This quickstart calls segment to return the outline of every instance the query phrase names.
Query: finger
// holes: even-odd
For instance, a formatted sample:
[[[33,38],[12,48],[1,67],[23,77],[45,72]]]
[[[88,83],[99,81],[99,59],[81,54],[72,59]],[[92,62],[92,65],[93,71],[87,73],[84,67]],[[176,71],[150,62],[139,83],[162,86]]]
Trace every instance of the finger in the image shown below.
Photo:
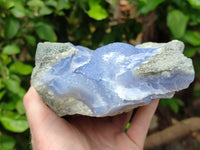
[[[147,132],[152,118],[158,105],[159,100],[154,100],[151,104],[144,106],[140,107],[137,111],[132,120],[129,128],[127,132],[127,134],[132,141],[142,149],[143,149],[143,147]]]
[[[36,91],[33,87],[30,87],[30,88],[26,95],[25,95],[23,100],[26,113],[30,128],[33,133],[40,128],[42,128],[46,126],[51,124],[55,119],[59,118],[42,100]]]
[[[126,127],[126,126],[128,123],[131,117],[132,113],[132,111],[126,113],[124,113],[113,117],[112,119],[114,124],[118,127],[120,131],[124,131]]]
[[[43,101],[37,93],[35,89],[31,86],[29,90],[27,93],[24,97],[24,100],[23,100],[26,112],[26,113],[30,127],[32,137],[31,139],[33,147],[33,149],[50,149],[48,148],[54,149],[53,146],[56,146],[56,150],[57,149],[63,149],[63,143],[67,144],[65,145],[67,146],[71,144],[70,140],[74,141],[77,141],[77,137],[81,137],[78,131],[65,120],[56,115]],[[65,140],[67,139],[71,139],[69,140]]]

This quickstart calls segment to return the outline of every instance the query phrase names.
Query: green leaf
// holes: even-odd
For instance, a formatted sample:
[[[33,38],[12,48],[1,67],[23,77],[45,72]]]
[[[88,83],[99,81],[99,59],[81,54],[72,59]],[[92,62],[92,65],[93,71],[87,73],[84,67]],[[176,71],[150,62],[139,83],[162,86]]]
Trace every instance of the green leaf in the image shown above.
[[[33,46],[37,45],[36,44],[36,40],[34,36],[29,35],[25,35],[25,38],[28,42],[29,43]]]
[[[59,10],[66,9],[70,9],[71,7],[71,2],[70,4],[69,0],[59,0],[57,4],[57,9]]]
[[[9,55],[14,54],[16,54],[20,52],[20,48],[18,46],[13,44],[14,45],[8,45],[3,48],[3,52],[1,53]]]
[[[2,78],[0,78],[0,90],[4,88],[5,86]]]
[[[9,79],[16,80],[18,83],[19,81],[19,85],[21,83],[21,79],[18,75],[14,74],[11,73],[9,77]]]
[[[177,103],[172,99],[170,103],[169,104],[169,105],[173,112],[177,114],[179,111],[179,107]]]
[[[29,65],[25,64],[24,64],[21,62],[17,62],[19,61],[12,63],[10,67],[9,68],[10,72],[12,72],[23,75],[27,75],[31,73],[33,69],[33,67]]]
[[[27,16],[26,15],[26,10],[22,4],[20,3],[15,3],[14,9],[13,7],[11,10],[11,12],[15,17],[20,18]]]
[[[148,0],[138,0],[139,2],[140,4],[140,2],[147,3],[148,3]]]
[[[11,0],[5,0],[7,1],[4,0],[3,5],[2,7],[6,9],[8,9],[12,8],[15,4],[16,3]]]
[[[4,90],[0,92],[0,101],[6,93],[6,91]]]
[[[185,106],[184,102],[180,99],[176,98],[174,98],[174,99],[179,106]]]
[[[169,12],[167,16],[167,24],[173,35],[177,38],[179,38],[183,36],[185,32],[188,21],[188,17],[184,15],[181,11],[177,10],[172,10],[174,11]]]
[[[29,7],[43,7],[44,6],[44,2],[40,0],[29,0],[27,4]]]
[[[170,4],[171,2],[170,6],[168,3],[168,6],[169,8],[173,6],[174,7],[175,5],[175,7],[180,9],[181,10],[186,10],[188,8],[188,4],[187,0],[170,0]],[[189,5],[189,7],[190,7],[190,6]]]
[[[6,54],[3,54],[0,56],[3,61],[4,64],[6,65],[10,64],[12,60],[10,56]]]
[[[193,90],[194,94],[194,99],[198,100],[200,97],[200,84],[198,84],[194,86],[194,92]]]
[[[90,1],[86,0],[76,0],[78,6],[84,10],[84,11],[88,10],[88,2]],[[100,0],[96,0],[98,1]]]
[[[25,116],[26,115],[22,115],[12,112],[8,112],[6,113],[2,113],[1,118],[0,116],[0,121],[4,127],[6,129],[10,131],[20,133],[26,131],[29,127],[27,120]]]
[[[200,74],[200,64],[199,66],[200,62],[200,56],[198,55],[197,54],[197,58],[193,60],[194,70],[195,68],[195,74],[198,75]]]
[[[101,2],[98,0],[89,0],[89,9],[90,7],[89,11],[86,11],[87,14],[92,18],[98,20],[102,20],[108,17],[108,14],[106,10],[99,4]]]
[[[42,16],[51,14],[53,11],[52,9],[46,6],[44,6],[42,7],[41,8],[39,11],[39,14]]]
[[[189,19],[190,17],[189,25],[194,26],[198,26],[200,23],[200,19],[199,14],[200,10],[199,13],[197,10],[196,13],[189,13]]]
[[[20,99],[17,103],[16,108],[18,113],[21,114],[25,114],[25,109],[23,103],[22,99],[21,101]]]
[[[3,110],[10,110],[8,111],[13,110],[15,110],[17,104],[17,100],[15,99],[16,100],[12,100],[8,102],[6,101],[5,103],[4,101],[0,103],[0,108]],[[7,98],[7,100],[8,100],[8,99]]]
[[[195,31],[187,30],[183,37],[182,38],[183,41],[188,43],[194,46],[199,46],[200,44],[200,36],[199,32]]]
[[[56,34],[55,33],[52,27],[53,26],[48,25],[50,24],[43,23],[39,23],[36,29],[36,32],[39,37],[44,40],[47,40],[53,42],[57,40]]]
[[[199,48],[197,47],[189,47],[187,45],[184,51],[184,55],[188,57],[192,57],[198,52]]]
[[[168,107],[170,102],[170,99],[160,99],[160,102],[163,107]]]
[[[191,6],[195,8],[200,9],[200,0],[187,0],[190,4]]]
[[[147,1],[141,0],[143,1],[140,0],[139,3],[139,8],[140,6],[139,11],[141,14],[146,14],[150,12],[155,9],[158,5],[165,1],[166,0],[145,0]]]
[[[11,17],[8,17],[6,20],[5,25],[4,29],[5,27],[5,34],[8,39],[10,39],[14,37],[17,33],[20,27],[20,23],[19,20],[16,19]]]
[[[6,86],[9,91],[13,93],[18,94],[20,91],[20,87],[21,89],[20,84],[20,82],[16,80],[11,79],[7,79],[6,82]]]
[[[0,109],[5,110],[10,110],[8,111],[15,110],[15,109],[19,112],[17,113],[24,114],[24,110],[22,100],[23,102],[23,98],[26,92],[25,90],[21,91],[19,92],[21,93],[16,93],[18,94],[12,92],[8,93],[7,91],[7,98],[6,96],[4,100],[6,101],[2,101],[0,104]],[[22,87],[21,89],[23,89]]]
[[[15,79],[13,77],[15,76],[11,77],[14,79],[11,79],[11,78],[6,80],[5,84],[7,89],[12,93],[17,95],[18,97],[19,95],[19,99],[22,99],[26,92],[20,85],[20,80]]]
[[[46,5],[56,7],[57,5],[57,1],[53,0],[47,0],[46,3]]]
[[[170,107],[173,112],[177,114],[179,112],[179,108],[180,106],[184,106],[184,102],[180,99],[173,97],[175,98],[167,99],[161,99],[160,102],[163,107]]]
[[[1,134],[0,137],[0,149],[3,150],[12,150],[14,147],[16,143],[15,139],[13,137],[3,134]]]
[[[105,0],[109,3],[112,4],[116,4],[116,0]]]
[[[126,124],[125,132],[127,132],[127,131],[130,126],[130,122],[128,122],[127,126]]]

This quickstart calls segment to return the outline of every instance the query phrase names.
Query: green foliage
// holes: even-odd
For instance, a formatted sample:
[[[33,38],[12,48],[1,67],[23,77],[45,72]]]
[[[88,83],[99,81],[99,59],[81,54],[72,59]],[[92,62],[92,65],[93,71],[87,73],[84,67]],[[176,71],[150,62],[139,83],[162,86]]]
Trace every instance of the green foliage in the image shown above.
[[[150,12],[156,8],[157,7],[159,7],[157,6],[166,0],[139,0],[139,11],[138,9],[139,13],[144,14],[146,14]]]
[[[197,100],[200,96],[200,83],[199,83],[195,86],[194,91],[194,96]]]
[[[197,0],[188,0],[189,4],[185,1],[177,0],[178,1],[172,0],[171,5],[168,6],[168,10],[169,10],[167,17],[167,24],[169,28],[172,33],[172,38],[176,38],[185,42],[186,44],[186,48],[184,53],[189,57],[194,57],[194,56],[199,58],[198,52],[200,48],[200,29],[199,31],[200,22],[199,17],[197,17],[200,12],[200,10],[195,9],[198,7],[199,1]]]
[[[127,132],[127,131],[130,126],[130,122],[128,122],[127,126],[126,124],[125,132]]]
[[[192,57],[195,56],[199,49],[198,47],[194,47],[186,45],[188,46],[185,47],[184,54],[184,55],[188,57]]]
[[[5,128],[6,129],[10,131],[19,133],[23,132],[28,129],[29,125],[28,127],[28,123],[25,116],[24,115],[16,114],[18,113],[9,112],[5,112],[1,114],[1,116],[0,121]]]
[[[36,32],[40,39],[46,40],[51,42],[55,42],[57,39],[56,35],[52,27],[49,25],[45,23],[41,23],[43,22],[39,23],[38,24],[36,28]]]
[[[200,13],[200,1],[198,0],[189,0],[185,1],[179,0],[171,0],[167,1],[161,0],[157,1],[151,0],[139,0],[138,3],[138,12],[142,14],[147,14],[154,10],[159,17],[160,23],[163,24],[166,22],[168,28],[171,32],[171,34],[169,34],[172,40],[173,38],[184,41],[186,44],[186,48],[184,53],[189,57],[199,57],[195,59],[200,59],[200,57],[198,53],[200,50],[200,29],[199,31],[200,23],[199,15]],[[162,17],[166,17],[165,21]]]
[[[20,27],[20,23],[18,19],[17,21],[17,19],[10,16],[6,18],[5,25],[5,36],[9,39],[13,38],[17,33]]]
[[[193,46],[199,46],[200,44],[200,33],[197,31],[195,31],[187,30],[183,37],[182,38],[183,41],[189,43]]]
[[[200,1],[198,0],[188,0],[188,1],[192,7],[199,9],[200,9]]]
[[[167,107],[169,107],[176,115],[178,113],[181,106],[184,106],[184,102],[180,99],[176,98],[171,98],[173,99],[161,99],[160,102],[162,106]]]
[[[3,49],[2,54],[8,54],[6,55],[16,54],[20,52],[20,48],[18,46],[14,45],[6,45]]]
[[[174,11],[169,12],[167,16],[167,24],[171,31],[173,35],[177,38],[179,38],[183,36],[186,30],[186,26],[188,21],[188,17],[184,15],[181,11],[177,10],[172,10]]]
[[[14,62],[14,63],[10,65],[9,70],[11,72],[12,72],[23,75],[29,75],[32,71],[33,67],[29,65],[25,64],[24,64],[21,62],[18,61]]]
[[[55,42],[64,42],[69,41],[75,44],[79,44],[94,49],[100,46],[113,42],[124,42],[131,43],[137,39],[141,34],[143,29],[142,24],[138,22],[138,18],[130,18],[128,17],[114,25],[111,25],[114,11],[113,4],[117,4],[115,0],[40,0],[0,0],[0,149],[4,150],[13,149],[19,149],[21,150],[30,149],[29,142],[25,137],[29,134],[28,127],[22,100],[24,95],[29,87],[30,77],[34,64],[34,58],[36,47],[38,42],[48,41]],[[166,40],[179,39],[186,43],[184,54],[189,57],[193,58],[196,74],[200,75],[200,16],[199,18],[200,10],[199,0],[138,0],[127,0],[137,6],[138,10],[133,9],[134,16],[137,14],[147,15],[152,12],[156,14],[157,18],[157,30],[166,32],[164,33],[171,38]],[[184,106],[183,100],[175,98],[171,100],[161,100],[162,105],[171,109],[174,113],[178,113],[180,108]],[[194,92],[194,96],[197,100],[200,97],[199,92],[199,84],[195,84]]]
[[[108,17],[108,14],[104,8],[99,4],[101,0],[89,0],[89,10],[85,12],[90,16],[90,17],[96,19],[96,20],[100,20],[104,19]]]
[[[16,142],[15,139],[10,136],[6,135],[0,135],[0,149],[3,150],[10,150],[14,148]]]

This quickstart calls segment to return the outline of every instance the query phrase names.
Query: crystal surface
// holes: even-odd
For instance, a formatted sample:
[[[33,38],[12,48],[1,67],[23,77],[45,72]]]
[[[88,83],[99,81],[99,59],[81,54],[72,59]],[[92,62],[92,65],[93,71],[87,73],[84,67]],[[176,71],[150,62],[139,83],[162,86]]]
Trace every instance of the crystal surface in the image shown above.
[[[97,117],[110,116],[129,111],[134,108],[139,106],[148,104],[155,99],[162,98],[171,98],[177,90],[178,91],[187,88],[194,79],[194,71],[191,59],[188,58],[183,55],[184,45],[182,42],[176,40],[166,43],[153,43],[151,42],[145,43],[135,46],[123,43],[113,43],[99,48],[93,51],[83,46],[75,46],[70,43],[53,43],[47,42],[38,44],[36,55],[36,65],[32,74],[32,84],[45,102],[52,109],[60,116],[78,114]]]

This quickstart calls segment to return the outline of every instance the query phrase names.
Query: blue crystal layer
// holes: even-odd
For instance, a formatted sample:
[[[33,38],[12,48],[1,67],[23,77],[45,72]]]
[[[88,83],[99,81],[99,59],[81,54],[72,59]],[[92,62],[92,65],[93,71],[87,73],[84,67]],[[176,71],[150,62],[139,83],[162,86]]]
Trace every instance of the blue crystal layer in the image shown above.
[[[152,100],[160,98],[171,98],[174,94],[174,92],[188,87],[194,78],[194,74],[183,73],[176,70],[173,70],[169,76],[163,76],[159,74],[142,77],[134,75],[133,69],[139,66],[157,53],[159,47],[143,48],[135,47],[129,44],[121,43],[113,43],[99,48],[94,51],[82,46],[75,46],[70,43],[66,43],[67,45],[75,48],[76,52],[70,57],[63,58],[58,62],[52,66],[50,70],[46,73],[42,74],[41,80],[56,96],[61,98],[69,96],[82,101],[85,104],[92,110],[92,116],[106,116],[116,114],[119,112],[128,110],[134,106],[146,104],[150,103]]]

